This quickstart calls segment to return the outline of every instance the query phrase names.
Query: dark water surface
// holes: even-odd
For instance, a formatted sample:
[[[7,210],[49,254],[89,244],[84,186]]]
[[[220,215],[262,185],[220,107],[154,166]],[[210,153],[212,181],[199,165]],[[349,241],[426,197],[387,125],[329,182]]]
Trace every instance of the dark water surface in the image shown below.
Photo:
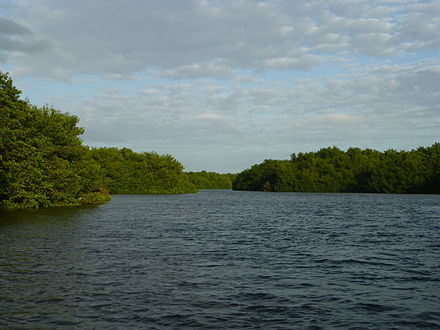
[[[110,203],[99,207],[6,212],[0,213],[0,328],[48,328],[239,329],[440,329],[440,195],[313,194],[216,191],[203,191],[192,195],[115,195]]]

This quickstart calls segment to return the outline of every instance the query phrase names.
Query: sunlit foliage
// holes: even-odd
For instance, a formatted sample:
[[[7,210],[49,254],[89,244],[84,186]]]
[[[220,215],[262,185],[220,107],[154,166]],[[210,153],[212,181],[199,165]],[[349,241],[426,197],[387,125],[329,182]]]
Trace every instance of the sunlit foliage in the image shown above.
[[[78,118],[68,114],[64,114],[50,107],[37,108],[25,100],[20,99],[20,91],[16,89],[8,75],[0,73],[0,202],[0,206],[7,208],[19,208],[78,205],[100,203],[109,199],[102,170],[98,164],[90,158],[87,147],[83,146],[79,137],[84,131],[77,126]]]
[[[383,193],[440,193],[440,143],[436,143],[429,147],[421,147],[415,150],[407,151],[388,150],[383,152],[368,149],[350,148],[346,152],[334,147],[324,148],[316,152],[292,154],[290,160],[267,160],[238,174],[233,184],[233,190],[247,190],[283,192],[360,192]]]
[[[90,149],[83,145],[79,136],[84,132],[78,125],[79,118],[47,106],[39,108],[20,98],[21,92],[16,88],[8,75],[0,72],[0,208],[36,208],[40,207],[90,205],[102,203],[110,199],[109,191],[113,193],[175,193],[194,192],[198,189],[189,182],[181,164],[169,155],[161,156],[154,153],[136,153],[127,148],[119,150],[114,148]]]
[[[96,148],[91,150],[91,154],[94,160],[98,162],[103,169],[106,176],[110,193],[119,194],[167,194],[190,193],[199,191],[188,179],[187,175],[183,171],[183,166],[175,159],[170,155],[159,155],[156,153],[137,153],[127,148],[120,149],[114,148]]]

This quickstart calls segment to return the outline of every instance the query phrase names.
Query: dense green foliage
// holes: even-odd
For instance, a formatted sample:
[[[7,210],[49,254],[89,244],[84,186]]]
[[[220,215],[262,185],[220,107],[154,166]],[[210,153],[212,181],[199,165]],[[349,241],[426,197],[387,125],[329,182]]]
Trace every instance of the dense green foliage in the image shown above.
[[[197,188],[202,189],[232,189],[232,183],[237,175],[233,174],[221,174],[214,172],[200,171],[202,172],[188,172],[187,174],[189,178],[190,182],[192,182]]]
[[[167,194],[190,193],[199,191],[188,179],[187,175],[183,171],[183,166],[170,155],[159,155],[155,153],[137,153],[127,148],[120,149],[114,148],[98,148],[91,150],[91,154],[94,160],[98,162],[103,169],[106,177],[110,193],[121,194]]]
[[[0,208],[31,208],[55,206],[69,206],[99,204],[110,199],[109,190],[113,193],[173,193],[194,192],[198,190],[189,182],[181,164],[169,155],[161,156],[154,153],[136,153],[128,149],[119,150],[114,148],[90,149],[82,144],[79,136],[83,133],[83,129],[78,127],[78,118],[58,111],[50,107],[39,108],[20,98],[21,92],[14,86],[9,76],[0,72]]]
[[[78,118],[67,114],[63,114],[50,107],[37,108],[26,101],[20,99],[20,91],[13,86],[12,81],[6,74],[0,73],[0,207],[11,208],[18,208],[74,205],[99,203],[108,200],[109,196],[104,184],[105,178],[99,165],[90,158],[87,147],[83,146],[78,136],[84,131],[77,127]]]
[[[292,154],[290,160],[267,160],[238,174],[233,184],[233,189],[240,190],[272,191],[279,192],[361,192],[384,193],[440,193],[440,143],[436,143],[430,147],[421,147],[415,150],[407,151],[400,151],[390,150],[383,152],[367,149],[351,148],[344,152],[335,147],[324,148],[316,152]]]
[[[277,191],[328,192],[428,193],[440,193],[440,143],[410,151],[398,151],[390,150],[383,152],[367,149],[351,148],[344,152],[335,147],[322,149],[316,152],[293,154],[290,160],[267,160],[236,175],[215,173],[206,171],[184,173],[182,165],[170,155],[159,155],[155,153],[138,153],[126,148],[89,148],[83,145],[79,137],[84,131],[78,127],[78,118],[49,107],[39,108],[20,98],[21,92],[15,88],[9,76],[0,72],[0,208],[19,208],[99,204],[108,200],[111,193],[188,193],[203,189],[223,189]]]

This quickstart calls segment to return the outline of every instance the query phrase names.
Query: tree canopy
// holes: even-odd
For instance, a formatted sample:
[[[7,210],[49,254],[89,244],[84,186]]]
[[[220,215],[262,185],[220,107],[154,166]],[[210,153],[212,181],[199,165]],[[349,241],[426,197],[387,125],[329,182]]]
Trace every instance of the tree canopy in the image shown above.
[[[155,153],[136,153],[126,148],[120,150],[112,148],[91,149],[83,144],[80,137],[84,130],[78,126],[79,119],[75,116],[61,112],[49,106],[39,108],[20,98],[21,92],[14,86],[11,78],[6,74],[0,72],[0,208],[31,208],[55,206],[70,206],[102,203],[110,199],[109,191],[113,193],[175,193],[194,192],[198,189],[189,182],[181,164],[169,155],[161,156]]]
[[[233,190],[247,190],[285,192],[360,192],[383,193],[440,193],[440,143],[436,143],[429,147],[421,147],[415,150],[407,151],[388,150],[383,152],[369,149],[350,148],[346,152],[334,147],[324,148],[316,152],[292,154],[290,160],[266,160],[238,174],[233,184]]]
[[[199,172],[188,172],[187,174],[190,181],[192,183],[199,189],[232,189],[232,183],[237,175],[228,173],[226,174],[222,174],[214,172],[201,171]]]
[[[98,204],[110,200],[110,193],[138,194],[189,193],[196,192],[200,189],[226,189],[272,191],[327,192],[421,193],[440,193],[440,143],[410,151],[389,150],[381,152],[375,150],[354,148],[343,151],[335,147],[324,148],[316,152],[292,154],[290,160],[266,160],[236,175],[202,171],[185,173],[181,164],[172,155],[160,155],[154,152],[136,152],[126,148],[90,148],[82,144],[80,137],[84,130],[78,126],[79,119],[75,116],[61,112],[49,106],[37,107],[20,98],[21,92],[16,88],[8,75],[0,72],[0,208],[28,208]]]
[[[152,152],[137,153],[127,148],[120,149],[114,148],[94,148],[90,150],[92,158],[103,168],[107,181],[110,192],[117,194],[172,194],[197,192],[198,190],[188,179],[187,175],[183,171],[183,167],[175,158],[170,155],[162,155]]]
[[[16,89],[8,75],[0,73],[0,199],[0,206],[9,208],[44,207],[51,206],[91,204],[108,200],[109,196],[105,188],[104,177],[99,166],[88,157],[88,148],[83,146],[79,137],[84,131],[78,127],[78,118],[68,114],[64,114],[50,107],[37,108],[27,101],[20,99],[20,91]]]

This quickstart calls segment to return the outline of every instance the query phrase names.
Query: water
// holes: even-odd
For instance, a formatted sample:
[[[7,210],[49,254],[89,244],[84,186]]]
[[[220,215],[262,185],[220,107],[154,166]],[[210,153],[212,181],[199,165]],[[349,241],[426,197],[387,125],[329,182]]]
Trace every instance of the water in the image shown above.
[[[313,194],[218,191],[203,191],[199,194],[158,196],[144,195],[116,195],[110,203],[99,207],[6,212],[0,213],[0,328],[46,328],[249,329],[440,329],[440,195]]]

